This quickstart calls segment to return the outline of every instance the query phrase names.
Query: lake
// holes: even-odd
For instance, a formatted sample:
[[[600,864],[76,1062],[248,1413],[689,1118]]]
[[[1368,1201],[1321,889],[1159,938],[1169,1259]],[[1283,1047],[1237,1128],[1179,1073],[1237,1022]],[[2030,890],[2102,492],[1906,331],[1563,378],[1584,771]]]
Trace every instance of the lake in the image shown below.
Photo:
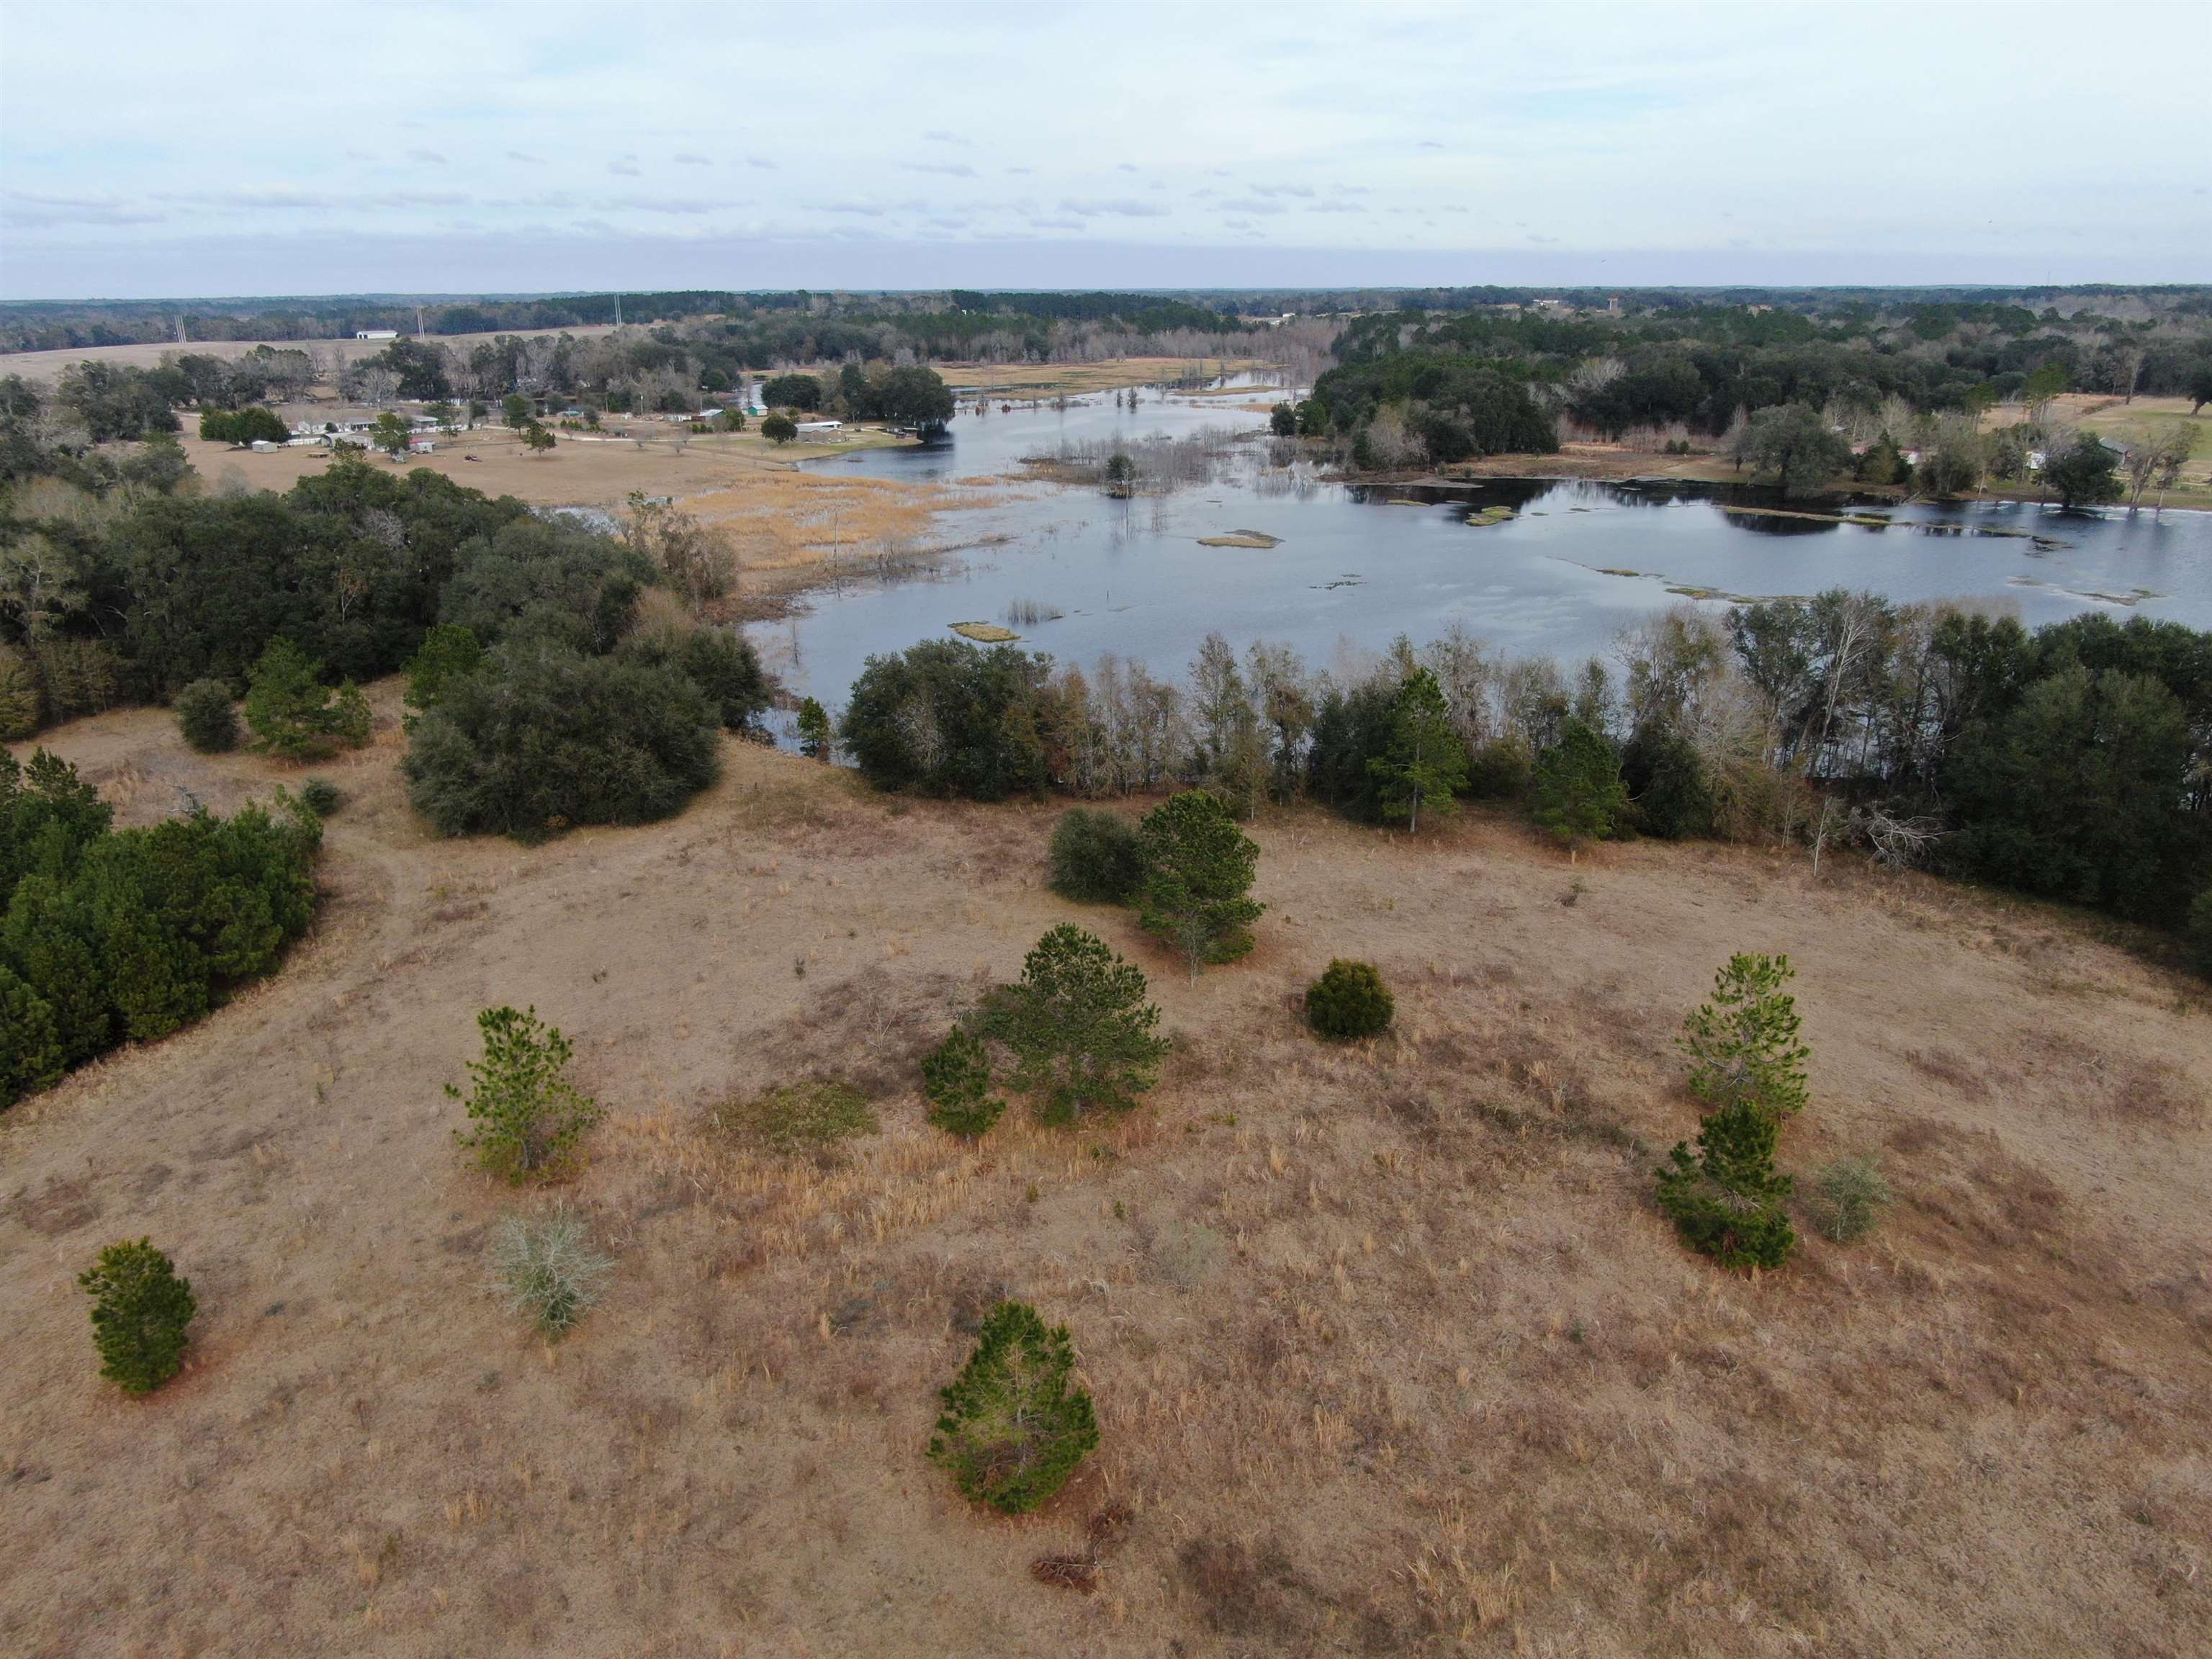
[[[1908,600],[1957,598],[2007,608],[2032,627],[2094,608],[2212,627],[2212,514],[2111,509],[2068,514],[2032,504],[1778,501],[1771,490],[1688,483],[1492,480],[1443,490],[1325,483],[1308,466],[1271,468],[1262,435],[1234,446],[1214,483],[1123,501],[1089,487],[1026,484],[992,506],[948,514],[939,522],[948,539],[1011,538],[956,556],[938,574],[888,582],[865,580],[811,598],[806,615],[753,630],[768,661],[794,688],[837,707],[869,654],[897,650],[963,621],[1003,622],[1024,600],[1063,612],[1057,619],[1017,627],[1023,647],[1084,665],[1107,651],[1178,677],[1210,630],[1239,648],[1257,638],[1289,642],[1316,667],[1375,653],[1402,631],[1420,643],[1458,623],[1496,648],[1574,661],[1609,650],[1620,629],[1639,616],[1687,601],[1723,608],[1730,597],[1800,596],[1840,585]],[[1148,391],[1134,411],[1102,397],[977,417],[965,404],[944,441],[817,463],[921,483],[1016,471],[1021,459],[1074,443],[1194,434],[1210,428],[1261,434],[1267,417],[1225,399]],[[1246,530],[1279,538],[1273,548],[1206,547],[1198,538]],[[1516,509],[1502,522],[1470,526],[1470,511],[1493,506]],[[1880,524],[1785,515],[1812,513],[1879,519]]]

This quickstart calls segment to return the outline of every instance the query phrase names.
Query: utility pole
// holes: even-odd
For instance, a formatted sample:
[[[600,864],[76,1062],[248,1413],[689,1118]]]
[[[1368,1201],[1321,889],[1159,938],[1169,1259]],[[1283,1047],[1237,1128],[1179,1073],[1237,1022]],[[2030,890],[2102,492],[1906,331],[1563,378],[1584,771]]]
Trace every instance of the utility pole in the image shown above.
[[[422,308],[418,303],[415,307],[416,315],[418,340],[426,337]]]
[[[614,297],[614,325],[618,329],[622,326],[623,321],[622,313],[621,295],[617,293]]]

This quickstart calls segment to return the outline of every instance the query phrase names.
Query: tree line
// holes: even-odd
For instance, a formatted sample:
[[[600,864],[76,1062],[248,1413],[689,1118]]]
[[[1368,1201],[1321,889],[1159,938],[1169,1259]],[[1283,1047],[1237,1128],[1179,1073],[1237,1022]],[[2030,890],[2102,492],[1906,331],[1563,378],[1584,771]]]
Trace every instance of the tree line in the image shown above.
[[[1267,803],[1308,798],[1363,820],[1415,829],[1468,798],[1519,803],[1540,828],[1569,844],[1626,835],[1792,841],[1825,851],[1854,843],[1877,857],[2100,908],[2154,927],[2193,927],[2197,950],[2212,949],[2212,635],[2174,623],[2087,616],[2032,631],[2009,619],[1838,591],[1737,607],[1724,618],[1684,606],[1628,629],[1612,661],[1593,658],[1571,672],[1548,659],[1507,659],[1458,630],[1418,648],[1402,637],[1364,672],[1314,672],[1289,647],[1261,641],[1241,654],[1211,635],[1180,684],[1109,656],[1087,672],[1011,647],[934,641],[870,659],[853,688],[836,738],[865,775],[884,788],[989,800],[1054,792],[1096,799],[1200,785],[1248,816]]]

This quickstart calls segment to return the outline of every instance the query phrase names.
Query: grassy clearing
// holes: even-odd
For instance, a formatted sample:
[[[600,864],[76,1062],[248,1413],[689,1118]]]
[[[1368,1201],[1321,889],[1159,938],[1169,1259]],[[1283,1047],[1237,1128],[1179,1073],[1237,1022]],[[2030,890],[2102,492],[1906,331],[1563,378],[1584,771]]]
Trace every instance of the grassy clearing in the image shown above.
[[[1129,922],[1079,912],[1146,968],[1176,1042],[1158,1091],[1130,1115],[1059,1132],[1017,1109],[973,1144],[927,1125],[918,1061],[1068,907],[1042,886],[1058,808],[884,800],[835,770],[732,742],[722,781],[672,823],[574,835],[541,848],[430,839],[405,811],[395,742],[347,758],[325,857],[331,901],[283,975],[171,1042],[125,1049],[0,1121],[0,1230],[25,1270],[0,1276],[0,1449],[18,1470],[0,1561],[2,1646],[15,1651],[779,1653],[1300,1653],[1720,1655],[2201,1651],[2212,1632],[2199,1566],[2212,1553],[2197,1463],[2212,1428],[2212,1298],[2201,1279],[2212,1022],[2202,998],[2051,908],[1793,854],[1645,842],[1562,855],[1480,808],[1416,841],[1300,810],[1261,817],[1258,951],[1192,983]],[[1717,963],[1747,945],[1791,954],[1814,1061],[1790,1167],[1876,1157],[1896,1200],[1876,1233],[1753,1279],[1684,1255],[1649,1199],[1655,1159],[1694,1125],[1670,1042]],[[477,1289],[508,1194],[457,1156],[441,1092],[489,999],[533,1004],[576,1038],[578,1081],[612,1111],[563,1200],[613,1262],[605,1303],[555,1346]],[[1073,1330],[1103,1437],[1069,1487],[1025,1522],[979,1518],[924,1457],[942,1386],[1008,1296]],[[125,1233],[161,1238],[202,1300],[190,1360],[148,1418],[97,1401],[76,1266]],[[115,711],[44,738],[141,817],[269,788],[269,762],[185,751],[167,711]],[[714,1114],[830,1078],[862,1096],[879,1129],[780,1148]],[[1332,956],[1373,961],[1397,999],[1390,1031],[1357,1046],[1315,1041],[1302,994]],[[149,1583],[231,1584],[235,1595],[154,1596]]]

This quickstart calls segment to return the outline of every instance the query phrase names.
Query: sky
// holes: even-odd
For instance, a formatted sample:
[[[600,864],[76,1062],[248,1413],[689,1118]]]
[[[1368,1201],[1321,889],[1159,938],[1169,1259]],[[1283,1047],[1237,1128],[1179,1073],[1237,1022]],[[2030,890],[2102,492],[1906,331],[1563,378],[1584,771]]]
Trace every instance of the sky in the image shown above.
[[[694,289],[2212,282],[2212,148],[2202,135],[2212,3],[1734,5],[1014,4],[345,3],[0,3],[0,299]]]

